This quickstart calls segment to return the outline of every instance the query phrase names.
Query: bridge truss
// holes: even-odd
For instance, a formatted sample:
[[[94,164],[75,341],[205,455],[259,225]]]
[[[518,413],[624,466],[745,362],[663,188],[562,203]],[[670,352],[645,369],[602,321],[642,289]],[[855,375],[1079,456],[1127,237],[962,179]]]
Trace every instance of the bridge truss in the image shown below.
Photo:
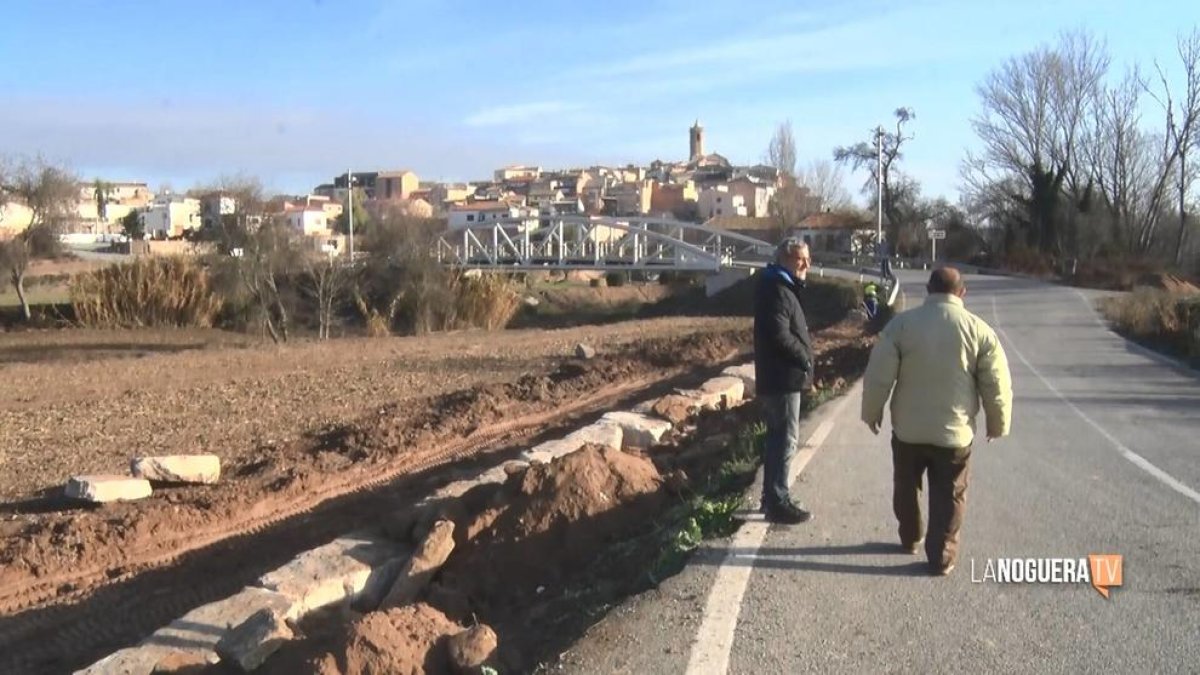
[[[667,219],[632,217],[543,216],[534,218],[503,219],[452,230],[437,240],[436,256],[445,265],[472,269],[535,270],[557,269],[717,271],[727,268],[761,267],[769,260],[774,248],[771,244],[751,237],[702,225]]]

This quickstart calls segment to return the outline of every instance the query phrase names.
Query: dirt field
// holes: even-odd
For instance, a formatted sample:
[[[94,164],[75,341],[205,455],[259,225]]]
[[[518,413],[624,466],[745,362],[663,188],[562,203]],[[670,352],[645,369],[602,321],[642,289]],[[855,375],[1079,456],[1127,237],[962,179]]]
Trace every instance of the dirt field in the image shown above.
[[[0,394],[0,499],[9,504],[62,484],[72,473],[125,471],[131,455],[205,452],[233,462],[255,453],[259,447],[284,444],[307,431],[356,417],[379,406],[551,370],[582,341],[603,352],[639,340],[749,327],[741,319],[677,318],[545,331],[468,332],[422,337],[341,340],[274,347],[241,335],[216,331],[45,331],[0,333],[0,374],[6,382]]]
[[[82,508],[52,496],[7,503],[0,513],[0,671],[62,673],[138,637],[194,606],[223,597],[299,552],[366,523],[386,525],[386,517],[428,490],[431,479],[446,480],[444,466],[486,454],[513,455],[542,436],[618,405],[631,405],[656,387],[696,384],[696,378],[741,358],[750,340],[744,319],[671,319],[559,331],[457,334],[434,338],[336,343],[273,349],[226,349],[77,363],[27,364],[6,367],[41,374],[42,389],[26,384],[13,415],[35,415],[21,427],[31,443],[39,424],[46,430],[69,419],[71,431],[59,434],[62,445],[42,444],[45,456],[56,465],[85,460],[105,469],[125,467],[131,435],[184,442],[220,422],[226,466],[222,482],[216,486],[166,489],[141,502]],[[166,398],[189,411],[162,425],[139,407]],[[564,357],[581,338],[597,346],[600,355],[586,362]],[[56,385],[55,378],[81,370],[90,374],[86,391]],[[130,392],[132,366],[164,378]],[[72,437],[106,449],[105,456],[81,454]],[[303,404],[320,409],[328,424],[317,424]],[[23,486],[57,482],[21,474]],[[330,381],[350,391],[338,399],[330,394]],[[114,417],[130,425],[110,429]]]
[[[0,369],[5,379],[0,416],[0,672],[64,672],[131,642],[199,604],[225,597],[301,551],[367,524],[387,529],[388,517],[450,478],[455,467],[487,457],[502,459],[616,406],[627,406],[676,386],[693,386],[725,365],[746,360],[751,345],[749,318],[674,317],[585,327],[455,333],[424,337],[300,342],[277,348],[256,338],[214,331],[20,331],[0,334]],[[88,508],[62,500],[59,486],[74,472],[126,472],[130,455],[211,452],[223,457],[223,480],[216,486],[166,488],[139,502]],[[819,368],[832,379],[862,358],[862,332],[838,328],[815,335]],[[583,341],[599,351],[590,361],[574,358],[574,347]]]

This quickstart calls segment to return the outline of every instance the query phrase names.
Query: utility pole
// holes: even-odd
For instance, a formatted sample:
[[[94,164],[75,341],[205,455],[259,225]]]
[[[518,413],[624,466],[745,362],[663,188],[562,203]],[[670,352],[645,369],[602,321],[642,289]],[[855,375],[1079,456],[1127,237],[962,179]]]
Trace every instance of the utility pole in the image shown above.
[[[353,201],[353,176],[351,171],[348,167],[347,174],[347,197],[348,219],[348,242],[349,262],[353,264],[354,246],[354,224]]]

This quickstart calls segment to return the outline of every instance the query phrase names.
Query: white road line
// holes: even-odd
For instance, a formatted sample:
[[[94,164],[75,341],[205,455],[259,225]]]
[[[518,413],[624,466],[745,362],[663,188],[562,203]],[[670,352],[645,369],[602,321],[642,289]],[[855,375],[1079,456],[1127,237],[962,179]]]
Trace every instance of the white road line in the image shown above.
[[[711,675],[727,673],[735,632],[743,598],[753,567],[744,563],[755,559],[769,529],[769,523],[760,520],[745,523],[734,536],[717,572],[717,576],[709,594],[700,627],[693,643],[686,672],[690,675]],[[788,479],[789,485],[793,483],[832,431],[834,424],[858,387],[849,391],[835,407],[830,415],[823,421],[793,458]],[[744,564],[732,564],[740,560]]]
[[[992,308],[996,330],[1005,338],[1011,349],[1032,373],[1056,396],[1081,418],[1099,433],[1126,459],[1177,492],[1200,505],[1200,493],[1179,481],[1126,446],[1100,425],[1089,417],[1042,375],[1030,362],[1017,347],[1015,343],[1000,325],[995,296],[991,296]]]

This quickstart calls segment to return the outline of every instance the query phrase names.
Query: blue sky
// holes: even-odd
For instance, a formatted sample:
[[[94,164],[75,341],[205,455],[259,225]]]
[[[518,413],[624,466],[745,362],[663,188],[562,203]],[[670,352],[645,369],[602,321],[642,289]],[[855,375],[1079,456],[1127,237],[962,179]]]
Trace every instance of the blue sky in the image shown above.
[[[528,163],[551,167],[685,158],[688,126],[698,117],[706,128],[707,148],[740,163],[758,162],[777,123],[792,120],[802,160],[830,157],[832,147],[861,139],[900,105],[917,112],[905,167],[932,194],[957,195],[959,161],[975,142],[969,119],[978,109],[974,86],[1003,60],[1055,39],[1060,30],[1087,28],[1108,41],[1117,77],[1127,62],[1150,66],[1156,57],[1171,68],[1176,33],[1200,22],[1200,1],[949,2],[938,0],[899,3],[853,0],[837,3],[772,0],[708,3],[665,0],[646,2],[489,2],[458,0],[174,0],[158,2],[14,0],[6,4],[0,42],[0,154],[39,154],[72,164],[80,174],[183,188],[227,173],[253,173],[274,189],[300,193],[346,169],[412,168],[424,179],[485,179],[501,164]]]

